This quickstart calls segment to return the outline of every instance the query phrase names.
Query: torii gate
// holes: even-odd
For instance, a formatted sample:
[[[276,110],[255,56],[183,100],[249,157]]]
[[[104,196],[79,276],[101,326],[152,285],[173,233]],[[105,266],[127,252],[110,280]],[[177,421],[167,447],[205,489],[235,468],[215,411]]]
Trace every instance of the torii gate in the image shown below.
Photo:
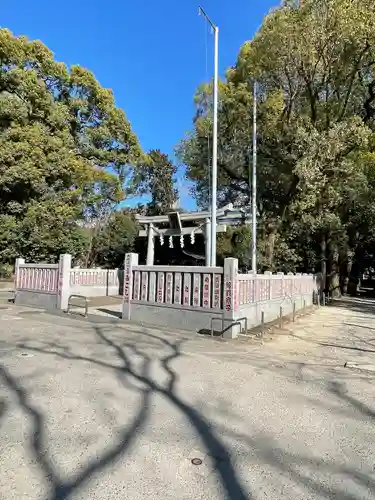
[[[138,232],[140,237],[147,237],[147,256],[146,265],[150,266],[154,264],[154,237],[158,235],[163,245],[165,236],[168,238],[171,245],[174,237],[179,237],[181,248],[184,246],[184,237],[189,234],[193,244],[195,234],[203,234],[205,241],[205,265],[210,267],[211,237],[210,231],[211,221],[209,211],[182,213],[174,211],[165,215],[155,216],[148,216],[136,215],[136,219],[143,228]],[[227,224],[240,223],[249,223],[249,217],[243,209],[234,208],[232,204],[217,210],[217,233],[221,233],[226,232]],[[158,228],[157,225],[169,223],[169,228]],[[198,222],[197,226],[189,226],[188,222]],[[187,227],[183,225],[187,223]]]

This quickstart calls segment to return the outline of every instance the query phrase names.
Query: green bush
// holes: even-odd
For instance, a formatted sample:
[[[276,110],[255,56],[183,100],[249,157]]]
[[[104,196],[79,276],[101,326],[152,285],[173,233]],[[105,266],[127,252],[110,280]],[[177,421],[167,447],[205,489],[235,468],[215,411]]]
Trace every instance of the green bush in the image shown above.
[[[7,279],[12,277],[13,271],[13,267],[11,264],[7,263],[2,263],[4,264],[0,264],[0,279]]]

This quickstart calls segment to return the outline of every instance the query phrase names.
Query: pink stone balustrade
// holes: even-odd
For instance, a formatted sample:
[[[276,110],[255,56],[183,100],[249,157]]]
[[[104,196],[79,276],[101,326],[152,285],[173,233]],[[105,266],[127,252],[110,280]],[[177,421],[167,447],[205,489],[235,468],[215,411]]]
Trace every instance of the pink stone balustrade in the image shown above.
[[[123,277],[124,269],[83,269],[71,267],[71,255],[60,255],[59,264],[26,264],[22,258],[17,259],[16,263],[15,296],[16,303],[51,308],[66,309],[70,295],[81,295],[86,297],[107,296],[117,296],[122,294]]]
[[[132,267],[132,294],[131,298],[132,302],[156,304],[173,306],[181,308],[189,307],[220,310],[222,307],[222,292],[223,270],[221,267],[197,267],[163,266],[141,266]]]
[[[230,327],[224,331],[231,338],[239,334],[238,322],[247,317],[248,327],[259,325],[261,321],[271,321],[278,317],[281,309],[284,315],[311,306],[317,285],[315,277],[311,275],[289,275],[265,273],[264,275],[238,274],[238,259],[226,258],[223,267],[155,266],[138,265],[138,254],[126,254],[124,269],[119,270],[89,269],[71,268],[71,255],[60,255],[59,264],[25,264],[22,258],[16,260],[16,290],[15,299],[17,304],[28,305],[50,309],[66,309],[70,295],[75,294],[91,297],[123,294],[122,314],[124,319],[171,327],[198,331],[210,329],[213,320]]]
[[[252,304],[276,299],[291,298],[295,296],[303,295],[313,293],[316,287],[316,282],[313,275],[287,275],[279,274],[275,275],[269,274],[260,275],[246,274],[238,274],[238,305]]]
[[[95,296],[118,295],[120,294],[120,289],[122,281],[123,270],[111,269],[85,269],[78,268],[70,270],[70,275],[69,282],[71,294],[78,294],[89,297]]]
[[[70,273],[70,286],[79,285],[86,286],[105,285],[107,284],[111,286],[115,285],[119,285],[119,281],[118,270],[112,270],[90,269],[73,269]]]
[[[18,271],[16,274],[16,290],[25,291],[35,291],[50,294],[56,294],[58,289],[58,264],[20,264],[18,267]]]

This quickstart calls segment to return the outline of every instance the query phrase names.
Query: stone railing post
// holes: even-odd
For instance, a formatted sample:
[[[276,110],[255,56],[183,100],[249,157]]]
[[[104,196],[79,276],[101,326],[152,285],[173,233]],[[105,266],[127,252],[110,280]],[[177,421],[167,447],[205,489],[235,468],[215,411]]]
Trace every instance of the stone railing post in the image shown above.
[[[70,292],[70,282],[71,260],[71,254],[63,254],[60,255],[58,271],[58,280],[57,303],[57,309],[61,309],[63,310],[67,309]]]
[[[223,338],[236,338],[241,329],[239,325],[229,327],[231,323],[235,322],[238,317],[238,289],[239,285],[238,274],[238,260],[234,258],[228,258],[224,260],[224,285],[223,292],[224,324],[224,331]]]
[[[125,255],[124,268],[124,274],[123,297],[123,307],[122,318],[129,320],[131,319],[131,302],[133,295],[133,270],[134,266],[138,265],[138,254],[133,253],[129,253]]]
[[[150,266],[154,265],[154,227],[152,223],[151,222],[148,226],[147,239],[147,249],[146,266]]]
[[[25,264],[25,259],[23,258],[17,258],[15,262],[15,289],[17,289],[19,287],[20,283],[19,284],[20,276],[19,268],[21,264]]]

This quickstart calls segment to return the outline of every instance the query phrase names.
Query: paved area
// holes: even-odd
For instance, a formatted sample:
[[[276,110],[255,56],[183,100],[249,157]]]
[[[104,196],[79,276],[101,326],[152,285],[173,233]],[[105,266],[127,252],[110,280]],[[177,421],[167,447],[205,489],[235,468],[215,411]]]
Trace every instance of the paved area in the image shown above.
[[[375,302],[352,300],[319,310],[261,342],[242,337],[237,341],[214,340],[180,332],[170,332],[129,325],[103,316],[92,322],[49,315],[28,309],[2,305],[0,311],[0,497],[8,500],[159,499],[234,499],[337,499],[344,500],[373,499],[375,495],[374,387],[375,341]],[[192,465],[193,458],[200,458],[201,465]]]

